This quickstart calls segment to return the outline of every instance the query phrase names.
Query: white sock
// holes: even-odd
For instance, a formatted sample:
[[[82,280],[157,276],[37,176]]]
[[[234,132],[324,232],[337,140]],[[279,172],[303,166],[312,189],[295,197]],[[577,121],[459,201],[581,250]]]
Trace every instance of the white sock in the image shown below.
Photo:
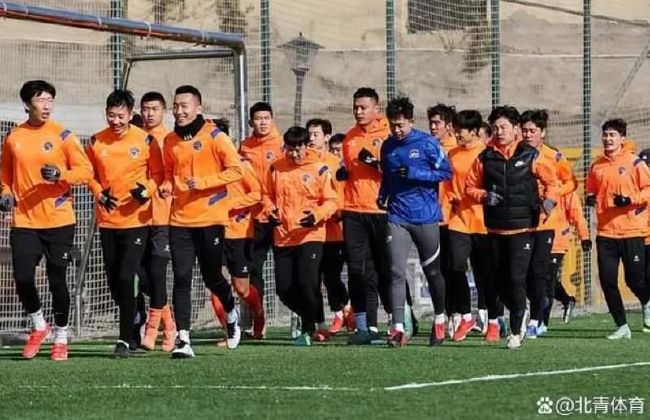
[[[337,318],[341,318],[342,320],[343,316],[343,311],[336,311],[334,314],[334,316]]]
[[[233,308],[233,310],[227,313],[227,323],[234,323],[238,321],[238,317],[237,310],[236,308]]]
[[[369,327],[368,329],[373,332],[378,333],[378,328],[376,327]]]
[[[443,313],[441,314],[436,314],[434,320],[435,323],[437,324],[441,324],[445,322],[445,314]]]
[[[394,326],[393,327],[394,331],[400,332],[404,333],[405,332],[404,328],[404,324],[402,323],[396,323],[392,325]]]
[[[536,320],[530,320],[528,325],[531,326],[535,327],[536,329],[538,326],[538,321]]]
[[[178,333],[179,340],[180,340],[189,344],[190,344],[190,335],[188,330],[179,330]]]
[[[125,341],[121,340],[117,340],[117,344],[123,343],[121,344],[125,345],[128,349],[129,347],[129,343],[128,343]]]
[[[31,314],[29,314],[30,319],[32,320],[33,326],[35,330],[42,331],[46,329],[47,328],[47,324],[43,316],[42,310],[40,308],[39,310]]]
[[[317,329],[320,330],[327,330],[327,326],[326,322],[319,322],[317,325]]]
[[[68,343],[67,336],[67,326],[62,327],[58,326],[54,326],[54,343],[61,344],[66,344]]]
[[[498,323],[498,319],[492,319],[488,320],[489,325],[490,324],[497,325],[500,323]]]
[[[470,322],[472,319],[472,315],[471,313],[467,313],[462,315],[462,319],[467,322]]]

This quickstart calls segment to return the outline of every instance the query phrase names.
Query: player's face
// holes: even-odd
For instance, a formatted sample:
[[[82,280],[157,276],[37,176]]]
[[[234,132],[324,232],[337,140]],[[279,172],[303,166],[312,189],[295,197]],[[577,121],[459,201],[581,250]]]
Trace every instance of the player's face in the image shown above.
[[[501,117],[496,120],[493,125],[492,128],[493,133],[496,140],[500,145],[506,145],[512,143],[515,139],[516,135],[516,131],[514,125],[510,123],[508,119]]]
[[[342,158],[342,142],[338,142],[338,143],[331,144],[330,142],[329,147],[329,151],[336,156],[340,158]]]
[[[271,112],[267,111],[259,111],[255,112],[250,123],[254,134],[258,136],[263,137],[271,133],[272,129],[274,125],[274,121]]]
[[[110,128],[114,134],[119,135],[125,133],[129,126],[129,121],[131,120],[133,112],[125,106],[120,106],[118,107],[111,107],[106,109],[106,120]]]
[[[36,95],[31,99],[29,104],[25,104],[29,116],[29,120],[32,124],[39,125],[44,124],[49,119],[53,109],[54,99],[50,93],[42,92],[38,95]]]
[[[319,151],[323,151],[326,150],[326,144],[331,136],[329,135],[325,135],[321,126],[310,126],[308,129],[310,142],[309,143],[309,147]]]
[[[177,124],[182,127],[186,126],[193,122],[202,111],[202,107],[196,97],[190,93],[181,94],[175,95],[173,105],[173,114]]]
[[[602,132],[602,140],[603,148],[605,153],[612,153],[618,151],[622,147],[623,137],[618,131],[612,129],[608,129]]]
[[[412,128],[413,121],[408,119],[401,115],[398,117],[389,119],[389,126],[392,133],[399,141],[407,137],[410,132],[411,132]]]
[[[456,129],[455,132],[456,141],[459,146],[464,146],[469,144],[478,138],[477,137],[476,130],[470,130],[466,128]]]
[[[479,129],[479,134],[478,136],[483,143],[486,144],[490,141],[491,137],[489,136],[488,135],[487,130],[483,127],[481,127],[480,131]]]
[[[355,119],[358,124],[363,126],[371,123],[377,116],[379,112],[379,107],[377,102],[373,98],[365,97],[361,97],[354,100],[353,105],[353,114]]]
[[[144,121],[144,128],[148,130],[157,127],[162,124],[163,119],[165,111],[165,107],[163,105],[160,101],[150,101],[148,102],[144,102],[141,104],[141,108],[140,112]]]
[[[535,147],[539,147],[542,143],[545,135],[545,131],[540,128],[531,121],[524,123],[521,127],[522,136],[523,140]]]
[[[296,163],[301,163],[304,159],[306,155],[307,146],[303,145],[291,147],[285,145],[285,153]]]
[[[447,138],[450,134],[451,128],[451,124],[449,124],[445,121],[438,115],[435,115],[430,118],[429,122],[429,126],[431,135],[435,136],[440,140]]]

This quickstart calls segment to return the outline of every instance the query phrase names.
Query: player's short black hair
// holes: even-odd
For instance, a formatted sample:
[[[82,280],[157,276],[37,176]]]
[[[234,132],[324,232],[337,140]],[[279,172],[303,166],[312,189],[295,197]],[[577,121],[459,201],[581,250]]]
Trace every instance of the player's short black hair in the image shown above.
[[[618,132],[621,136],[625,137],[627,134],[627,124],[625,120],[619,118],[617,119],[611,119],[606,121],[602,126],[602,132],[609,130],[614,130]]]
[[[504,106],[499,106],[493,109],[488,118],[489,124],[494,124],[496,120],[500,118],[504,118],[508,120],[512,125],[518,125],[520,121],[520,113],[515,107],[507,105],[502,105]]]
[[[481,127],[485,132],[488,137],[492,137],[492,129],[490,125],[490,124],[485,121],[484,120],[481,126]]]
[[[120,107],[124,106],[130,111],[134,109],[135,100],[132,92],[128,90],[116,89],[107,97],[106,102],[106,109],[116,107]]]
[[[526,123],[531,122],[536,126],[542,130],[544,130],[547,128],[549,115],[547,111],[543,109],[534,109],[532,110],[528,110],[523,113],[520,118],[520,124],[522,125]]]
[[[322,130],[324,135],[331,135],[332,133],[332,125],[330,121],[326,119],[316,118],[315,118],[308,120],[305,127],[308,129],[311,127],[321,127]]]
[[[137,127],[142,128],[144,127],[144,121],[142,117],[139,113],[134,112],[131,119],[129,123]]]
[[[22,102],[29,104],[34,96],[38,96],[44,92],[49,93],[54,99],[56,95],[56,90],[54,86],[48,82],[43,80],[31,80],[24,83],[21,88],[19,94]]]
[[[336,133],[331,136],[328,143],[331,145],[334,144],[338,143],[342,143],[345,137],[345,134],[343,133]]]
[[[394,98],[389,101],[386,107],[386,115],[389,119],[396,118],[401,116],[409,120],[413,120],[414,110],[414,106],[408,97],[403,96]]]
[[[442,103],[439,103],[434,106],[427,108],[427,119],[430,120],[435,116],[438,115],[446,124],[453,123],[453,120],[456,113],[455,107],[446,105]]]
[[[254,116],[257,112],[260,112],[265,111],[270,113],[273,118],[273,111],[272,107],[269,103],[265,102],[257,102],[250,108],[249,112],[249,116],[250,120],[253,120]]]
[[[484,123],[481,115],[479,111],[475,110],[462,110],[455,115],[453,120],[453,124],[454,128],[458,130],[462,129],[466,129],[470,131],[476,131],[476,135]]]
[[[200,91],[195,87],[191,85],[183,85],[178,87],[175,91],[175,95],[187,94],[191,94],[196,97],[200,105],[201,103],[202,105],[202,97]]]
[[[212,122],[216,125],[218,129],[228,135],[230,135],[230,121],[226,118],[219,118],[217,119],[213,119]]]
[[[373,99],[376,103],[379,103],[379,96],[376,90],[372,88],[368,87],[361,87],[356,90],[353,95],[353,99],[365,98],[369,98]]]
[[[145,103],[146,102],[151,102],[156,101],[160,102],[163,106],[163,108],[166,108],[166,102],[164,96],[159,92],[155,91],[151,91],[146,93],[142,96],[140,103],[141,105]]]
[[[309,135],[308,130],[304,128],[299,126],[295,126],[290,128],[285,132],[283,136],[284,144],[289,147],[296,147],[304,145],[308,145],[309,141]]]

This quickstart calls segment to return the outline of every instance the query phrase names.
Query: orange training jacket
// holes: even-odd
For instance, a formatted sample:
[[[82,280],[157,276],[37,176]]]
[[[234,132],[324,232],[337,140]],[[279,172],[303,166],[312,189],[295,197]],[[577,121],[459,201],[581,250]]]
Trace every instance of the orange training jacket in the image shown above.
[[[380,151],[382,143],[390,134],[388,121],[384,116],[380,116],[366,126],[356,125],[347,132],[344,139],[342,151],[344,165],[348,172],[348,177],[344,187],[344,210],[363,213],[371,213],[380,214],[385,212],[378,208],[376,202],[378,197],[381,180],[381,175],[380,171],[358,161],[358,154],[365,147],[376,159],[380,159]]]
[[[535,159],[531,168],[534,176],[541,182],[541,197],[550,199],[556,202],[559,200],[558,185],[558,181],[555,168],[542,159]],[[465,192],[476,202],[481,204],[487,193],[483,186],[483,166],[480,159],[476,159],[467,175],[466,180]],[[487,147],[493,148],[507,158],[511,158],[521,140],[517,140],[505,146],[498,145],[495,141],[488,142]],[[515,229],[511,230],[491,229],[490,233],[509,235],[527,231],[530,229]],[[543,213],[540,218],[544,217]],[[557,212],[557,209],[552,210]]]
[[[581,202],[577,192],[573,192],[561,197],[558,203],[558,210],[560,215],[560,219],[556,228],[552,250],[552,253],[566,253],[570,248],[571,226],[575,227],[579,239],[584,240],[589,239],[589,228],[585,219]]]
[[[152,225],[157,226],[167,226],[169,223],[170,213],[171,209],[172,197],[162,198],[158,192],[154,192],[152,199]],[[164,139],[170,133],[162,124],[152,129],[147,131],[154,139],[157,143],[160,150],[162,151],[164,147]],[[163,158],[163,167],[165,163]]]
[[[224,225],[228,223],[227,185],[243,178],[239,155],[230,138],[213,125],[206,122],[196,135],[188,140],[181,139],[173,130],[165,139],[164,151],[165,171],[165,183],[171,183],[173,193],[170,221],[170,226],[191,227],[203,227],[215,225]],[[192,178],[198,179],[199,187],[190,191],[186,182]]]
[[[591,165],[587,181],[587,194],[596,194],[597,235],[610,238],[646,237],[648,228],[648,201],[650,197],[650,171],[643,160],[622,149],[610,156],[602,155]],[[631,205],[624,207],[615,207],[614,202],[615,193],[631,198]]]
[[[447,191],[446,200],[450,207],[449,228],[451,230],[468,234],[487,234],[483,216],[483,208],[482,204],[478,203],[465,193],[465,183],[467,175],[477,157],[486,147],[480,140],[476,140],[471,143],[464,146],[457,146],[448,153],[448,158],[452,168],[452,173],[451,188]]]
[[[337,210],[337,195],[329,168],[325,165],[317,152],[311,149],[307,149],[305,158],[301,164],[296,163],[288,157],[283,158],[275,162],[269,172],[266,182],[263,186],[263,196],[264,212],[266,216],[276,210],[282,224],[274,229],[274,242],[276,246],[282,247],[295,246],[309,242],[324,242],[326,237],[325,223]],[[302,227],[299,223],[300,219],[306,216],[305,211],[313,213],[316,220],[316,227]]]
[[[93,135],[90,143],[86,148],[86,152],[95,172],[94,177],[88,185],[96,200],[104,189],[110,188],[110,194],[118,199],[117,208],[109,212],[96,202],[95,207],[98,227],[123,229],[150,225],[152,221],[151,206],[151,200],[142,205],[131,196],[130,190],[136,187],[136,183],[140,183],[145,186],[150,197],[156,194],[158,186],[162,182],[163,172],[161,153],[157,143],[144,131],[136,126],[130,125],[126,132],[119,137],[107,128]]]
[[[450,220],[451,210],[451,204],[449,201],[449,193],[452,189],[452,180],[439,182],[439,193],[441,210],[443,215],[443,219],[440,223],[441,226],[447,226]],[[448,136],[440,141],[440,144],[447,156],[448,156],[451,150],[458,146],[456,138],[453,136]]]
[[[227,204],[229,209],[228,223],[225,230],[225,237],[228,239],[241,239],[254,237],[254,228],[252,212],[261,208],[262,192],[261,184],[257,177],[251,164],[247,159],[241,157],[241,163],[243,178],[239,181],[227,185],[228,196],[228,200]]]
[[[75,224],[75,216],[72,203],[71,185],[86,183],[93,177],[92,168],[76,136],[57,122],[49,120],[40,127],[34,127],[25,122],[14,128],[7,137],[2,150],[1,187],[2,194],[12,194],[17,204],[13,211],[13,226],[23,228],[52,228]],[[46,164],[56,165],[61,171],[60,180],[54,183],[46,181],[42,178],[41,169]]]
[[[271,164],[284,156],[283,147],[284,143],[283,138],[275,126],[268,135],[263,137],[258,137],[253,135],[245,139],[241,144],[239,152],[249,160],[261,184],[265,182]],[[266,219],[260,208],[254,210],[253,218],[261,222],[266,222]]]
[[[558,193],[560,197],[567,195],[576,190],[578,185],[577,180],[572,171],[571,165],[564,157],[561,152],[545,144],[541,144],[537,149],[539,152],[539,158],[555,168],[558,181]],[[562,211],[552,211],[548,218],[542,214],[540,218],[540,223],[536,231],[556,230],[565,223],[561,222],[563,221]],[[540,184],[540,194],[544,187]]]
[[[335,187],[337,194],[337,210],[333,216],[326,222],[326,242],[343,242],[343,232],[341,210],[343,208],[344,198],[344,181],[338,182],[332,176],[332,181]],[[341,165],[341,159],[328,151],[321,155],[321,157],[333,175]]]

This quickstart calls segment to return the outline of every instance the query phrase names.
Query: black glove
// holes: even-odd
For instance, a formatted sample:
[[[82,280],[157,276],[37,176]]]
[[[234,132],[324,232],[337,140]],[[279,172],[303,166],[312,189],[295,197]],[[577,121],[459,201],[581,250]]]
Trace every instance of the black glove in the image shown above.
[[[348,179],[349,175],[346,167],[342,166],[336,171],[335,176],[336,180],[340,182],[340,181],[344,181]]]
[[[61,175],[61,171],[58,167],[54,165],[46,164],[41,169],[41,174],[43,178],[47,181],[52,182],[56,182],[60,179]]]
[[[110,188],[105,188],[100,194],[97,200],[98,204],[105,208],[109,212],[113,210],[117,207],[117,198],[110,194]]]
[[[549,216],[552,210],[555,208],[556,204],[553,200],[548,199],[544,199],[542,202],[542,208],[547,217],[548,216]]]
[[[402,178],[408,178],[409,168],[406,166],[400,166],[397,171],[398,175]]]
[[[276,209],[271,212],[268,217],[268,221],[271,227],[275,228],[281,225],[281,222],[279,218],[278,210]]]
[[[311,211],[303,211],[304,217],[300,219],[299,224],[303,227],[314,227],[316,224],[316,219],[314,215]]]
[[[379,169],[379,161],[372,154],[372,153],[365,148],[362,148],[359,152],[358,156],[358,160],[376,169]]]
[[[486,196],[484,200],[486,206],[491,207],[497,206],[503,200],[503,196],[494,191],[489,191]]]
[[[15,201],[13,195],[9,194],[2,194],[2,196],[0,196],[0,211],[7,212],[12,211],[12,210],[15,205]]]
[[[585,252],[587,252],[591,251],[592,247],[592,241],[589,239],[585,239],[587,240],[582,240],[581,243],[582,250]]]
[[[625,207],[631,204],[631,201],[630,197],[624,196],[619,194],[615,194],[614,197],[614,205],[617,207]]]
[[[133,198],[138,201],[141,205],[146,203],[150,198],[148,192],[146,188],[142,183],[136,182],[136,187],[130,190],[130,193]]]
[[[381,210],[387,210],[387,207],[386,200],[385,200],[381,198],[377,198],[376,203],[377,207]]]
[[[587,196],[585,202],[586,205],[590,207],[595,207],[596,205],[596,195],[594,194],[590,194],[588,195]]]

